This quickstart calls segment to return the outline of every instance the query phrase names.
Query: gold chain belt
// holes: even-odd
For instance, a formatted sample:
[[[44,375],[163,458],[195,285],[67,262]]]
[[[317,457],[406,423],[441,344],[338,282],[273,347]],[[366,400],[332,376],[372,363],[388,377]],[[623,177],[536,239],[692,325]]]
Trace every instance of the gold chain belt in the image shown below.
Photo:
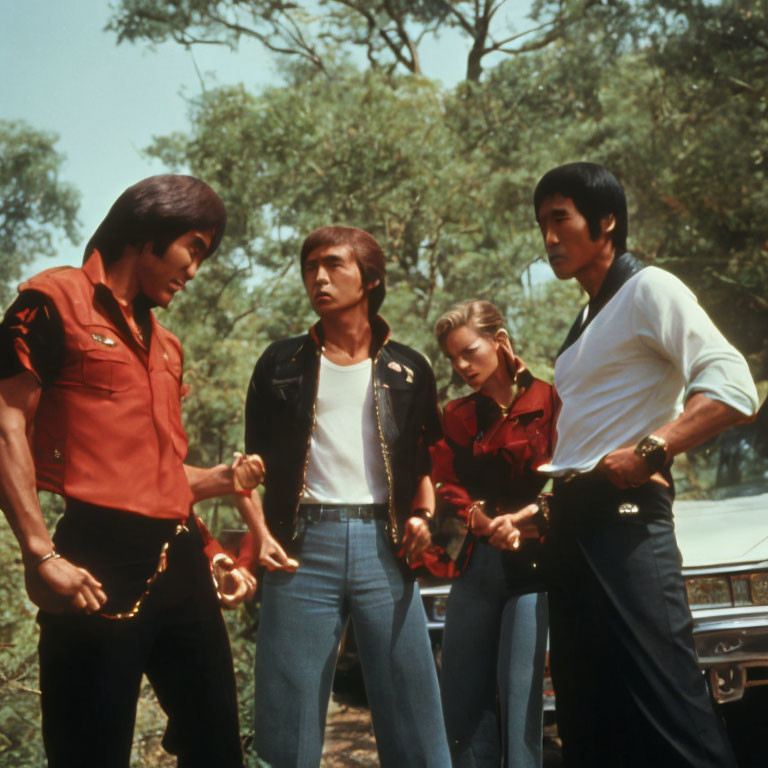
[[[147,579],[144,590],[132,608],[128,611],[111,614],[100,612],[97,614],[104,618],[112,620],[121,620],[133,618],[138,614],[143,602],[149,593],[151,587],[160,574],[167,570],[167,552],[172,541],[175,537],[182,533],[189,533],[189,530],[185,524],[178,524],[175,529],[171,538],[163,544],[158,559],[157,565],[152,575]]]

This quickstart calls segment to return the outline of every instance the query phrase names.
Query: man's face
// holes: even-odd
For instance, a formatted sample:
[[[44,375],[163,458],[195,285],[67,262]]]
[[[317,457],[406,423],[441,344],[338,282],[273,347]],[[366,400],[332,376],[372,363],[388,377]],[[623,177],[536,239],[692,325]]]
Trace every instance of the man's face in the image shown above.
[[[576,207],[572,199],[558,194],[544,199],[538,210],[538,222],[550,264],[558,279],[578,278],[580,274],[594,266],[599,256],[606,250],[606,234],[592,241],[587,221]],[[606,224],[610,225],[613,220],[612,216],[606,218]]]
[[[207,230],[190,230],[169,244],[166,250],[160,257],[153,252],[151,241],[143,246],[137,265],[137,275],[140,291],[154,304],[163,308],[167,307],[176,292],[184,289],[186,283],[194,277],[197,270],[207,254],[215,232],[214,228]]]
[[[351,308],[367,300],[368,291],[364,285],[360,269],[351,247],[343,244],[316,248],[308,255],[304,263],[303,272],[304,284],[314,310],[318,315],[322,316]]]

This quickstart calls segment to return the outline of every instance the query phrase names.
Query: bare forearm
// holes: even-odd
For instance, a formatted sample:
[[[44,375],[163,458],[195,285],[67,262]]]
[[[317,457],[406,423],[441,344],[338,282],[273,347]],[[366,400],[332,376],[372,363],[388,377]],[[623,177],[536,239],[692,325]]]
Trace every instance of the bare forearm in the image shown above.
[[[52,550],[52,542],[39,505],[35,480],[35,470],[23,426],[19,429],[4,423],[0,428],[0,504],[19,543],[24,561],[38,559]]]
[[[232,468],[222,464],[207,468],[197,467],[185,464],[184,468],[186,476],[193,494],[195,503],[202,500],[219,496],[223,496],[234,492],[234,474]]]
[[[723,403],[715,400],[701,393],[696,393],[688,399],[683,413],[676,419],[655,429],[652,434],[666,441],[665,461],[669,462],[673,457],[707,441],[729,427],[748,420],[742,413]],[[620,488],[637,487],[650,479],[666,486],[668,481],[654,471],[660,466],[649,465],[648,461],[637,453],[635,446],[628,446],[611,452],[603,458],[598,466],[613,484]]]
[[[253,537],[253,561],[251,566],[252,570],[259,566],[265,566],[269,571],[280,570],[293,573],[299,566],[298,561],[289,557],[284,550],[270,532],[265,520],[263,509],[259,495],[254,490],[249,497],[237,495],[235,504],[243,520],[248,527]]]
[[[33,421],[40,395],[40,387],[32,373],[25,373],[8,379],[0,380],[0,504],[19,543],[25,562],[33,561],[52,551],[52,543],[38,502],[34,464],[28,437],[28,430]]]
[[[269,531],[265,520],[263,509],[259,495],[254,491],[249,497],[238,495],[235,496],[235,505],[243,521],[254,536],[259,538]]]
[[[184,464],[186,476],[194,496],[194,502],[209,498],[231,494],[237,492],[251,490],[258,486],[263,480],[265,471],[263,461],[259,455],[249,455],[236,454],[232,466],[220,464],[210,468],[202,468]]]
[[[733,408],[702,393],[696,393],[688,399],[683,413],[676,419],[655,430],[654,434],[664,439],[668,446],[667,453],[669,459],[707,441],[729,427],[748,420],[743,414]]]

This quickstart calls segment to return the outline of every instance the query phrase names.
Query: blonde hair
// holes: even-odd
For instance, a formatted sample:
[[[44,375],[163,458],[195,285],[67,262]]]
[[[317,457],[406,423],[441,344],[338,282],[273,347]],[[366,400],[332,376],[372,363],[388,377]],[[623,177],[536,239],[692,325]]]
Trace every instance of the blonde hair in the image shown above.
[[[448,335],[453,331],[465,325],[469,326],[480,335],[493,338],[499,330],[503,330],[503,319],[498,309],[489,301],[473,299],[457,303],[437,320],[435,327],[435,335],[442,352],[446,353],[445,343]]]

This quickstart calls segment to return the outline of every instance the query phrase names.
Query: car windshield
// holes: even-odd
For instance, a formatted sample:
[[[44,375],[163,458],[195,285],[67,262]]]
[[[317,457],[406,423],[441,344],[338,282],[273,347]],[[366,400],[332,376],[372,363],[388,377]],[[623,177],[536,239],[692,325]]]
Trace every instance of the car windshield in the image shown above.
[[[677,500],[698,500],[705,499],[714,500],[768,493],[768,410],[764,404],[753,423],[733,427],[701,446],[675,458],[673,469]]]

